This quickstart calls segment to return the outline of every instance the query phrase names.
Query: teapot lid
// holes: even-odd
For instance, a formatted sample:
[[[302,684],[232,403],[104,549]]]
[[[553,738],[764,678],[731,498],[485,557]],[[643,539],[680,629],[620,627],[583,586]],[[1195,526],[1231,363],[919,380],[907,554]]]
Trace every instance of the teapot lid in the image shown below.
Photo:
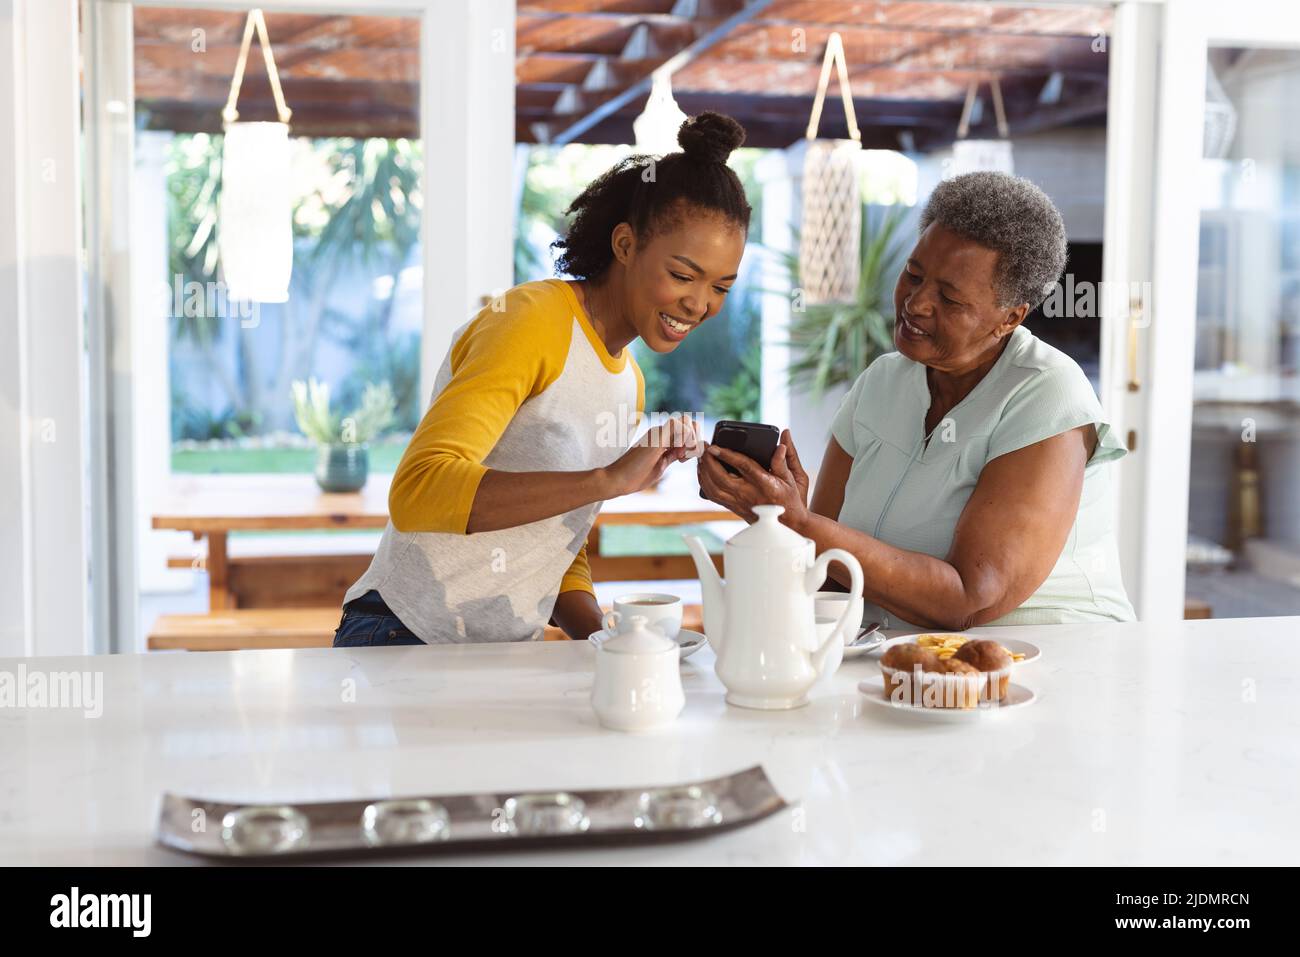
[[[807,539],[779,522],[778,518],[785,510],[783,506],[775,505],[755,505],[752,509],[758,517],[758,521],[739,532],[727,541],[727,547],[762,548],[766,549],[781,548],[800,548],[806,545]]]
[[[637,615],[629,618],[627,630],[617,633],[601,643],[598,650],[618,654],[645,654],[666,652],[670,650],[676,653],[677,645],[672,639],[648,627],[649,622],[646,617]]]

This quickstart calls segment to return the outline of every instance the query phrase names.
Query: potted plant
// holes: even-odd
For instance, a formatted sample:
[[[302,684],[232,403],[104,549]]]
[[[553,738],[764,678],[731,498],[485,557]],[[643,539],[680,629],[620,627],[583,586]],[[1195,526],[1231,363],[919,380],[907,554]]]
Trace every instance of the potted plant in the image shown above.
[[[293,381],[292,389],[296,420],[302,433],[319,444],[315,477],[320,487],[326,492],[353,492],[363,488],[368,476],[368,442],[392,423],[396,404],[391,389],[386,383],[377,386],[369,382],[365,387],[360,406],[348,416],[339,419],[330,411],[330,394],[328,385],[313,378],[309,382]]]

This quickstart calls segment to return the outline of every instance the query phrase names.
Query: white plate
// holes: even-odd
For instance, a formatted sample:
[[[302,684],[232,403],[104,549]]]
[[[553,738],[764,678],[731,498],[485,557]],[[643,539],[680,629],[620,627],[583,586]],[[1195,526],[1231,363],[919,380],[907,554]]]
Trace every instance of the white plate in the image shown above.
[[[1015,662],[1016,666],[1027,664],[1041,657],[1041,651],[1035,644],[1019,639],[1011,639],[994,636],[974,635],[957,632],[924,632],[920,633],[898,636],[871,650],[877,653],[873,657],[883,656],[884,652],[892,646],[906,642],[915,642],[918,637],[923,634],[964,634],[968,638],[972,640],[983,638],[989,638],[996,641],[1013,654],[1024,654],[1024,658]]]
[[[882,674],[860,681],[857,688],[869,702],[881,707],[930,719],[951,721],[974,720],[1029,706],[1037,700],[1035,693],[1027,687],[1013,683],[1008,683],[1006,697],[996,706],[983,706],[970,709],[924,707],[889,700],[884,697],[884,679]]]
[[[693,654],[706,644],[707,640],[703,634],[683,628],[675,639],[679,647],[679,658],[684,659]],[[587,640],[597,647],[611,635],[602,629],[591,634]]]

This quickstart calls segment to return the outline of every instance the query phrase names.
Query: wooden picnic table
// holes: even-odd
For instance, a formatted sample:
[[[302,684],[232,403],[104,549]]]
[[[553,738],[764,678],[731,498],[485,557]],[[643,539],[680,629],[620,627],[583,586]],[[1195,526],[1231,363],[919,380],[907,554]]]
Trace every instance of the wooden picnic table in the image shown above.
[[[214,611],[236,607],[236,597],[231,587],[228,537],[231,532],[383,529],[388,523],[387,499],[392,475],[374,473],[359,493],[322,493],[311,474],[178,474],[173,476],[167,495],[153,508],[152,528],[190,531],[196,540],[207,538],[207,556],[202,562],[209,576],[210,608]],[[588,538],[588,554],[594,580],[645,580],[696,577],[690,556],[605,556],[600,553],[599,529],[608,526],[621,525],[665,527],[734,520],[734,516],[722,507],[698,497],[693,488],[647,491],[606,501]],[[271,559],[262,559],[269,569]]]

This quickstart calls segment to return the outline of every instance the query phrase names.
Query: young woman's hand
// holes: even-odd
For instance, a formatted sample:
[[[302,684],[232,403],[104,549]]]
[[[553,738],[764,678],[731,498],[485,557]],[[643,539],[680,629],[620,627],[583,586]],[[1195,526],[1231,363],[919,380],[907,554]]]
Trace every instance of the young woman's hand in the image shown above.
[[[706,496],[747,521],[756,521],[752,506],[767,504],[784,506],[781,522],[793,528],[799,529],[807,515],[809,479],[800,462],[789,431],[785,430],[773,455],[770,473],[744,454],[709,444],[699,462],[699,483]],[[739,476],[730,475],[723,466],[723,462],[740,472]]]
[[[673,415],[659,426],[649,429],[625,454],[604,470],[610,486],[610,497],[630,494],[652,486],[663,474],[670,464],[698,456],[702,450],[703,444],[696,423],[687,416]]]

